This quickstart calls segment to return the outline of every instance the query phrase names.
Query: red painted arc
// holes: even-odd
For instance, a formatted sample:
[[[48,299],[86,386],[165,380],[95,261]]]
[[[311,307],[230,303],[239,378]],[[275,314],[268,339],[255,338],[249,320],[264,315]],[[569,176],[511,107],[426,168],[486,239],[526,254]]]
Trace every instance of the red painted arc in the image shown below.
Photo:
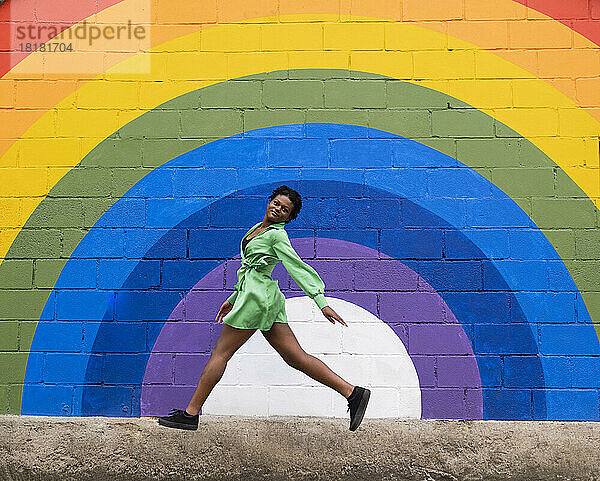
[[[10,23],[11,15],[15,16],[18,20],[26,22],[50,22],[66,26],[71,26],[92,15],[123,1],[121,0],[79,0],[75,2],[69,2],[69,19],[63,18],[64,12],[53,2],[41,2],[37,0],[6,0],[0,7],[0,79],[12,68],[11,64],[16,64],[28,56],[30,52],[17,53],[11,62],[10,41],[11,27]],[[18,6],[11,3],[18,1]]]
[[[516,2],[546,15],[558,21],[600,46],[600,0],[511,0]],[[18,8],[19,12],[35,12],[35,21],[59,22],[65,25],[72,25],[93,14],[120,2],[122,0],[79,0],[75,2],[70,2],[70,19],[66,21],[56,17],[57,13],[55,9],[48,8],[43,9],[44,3],[36,0],[19,0]],[[9,51],[10,35],[10,26],[9,21],[15,9],[10,3],[16,0],[7,0],[0,7],[0,77],[4,76],[10,69],[11,60]],[[29,53],[24,52],[19,57],[19,61],[25,58]]]
[[[0,77],[3,77],[10,69],[10,54],[9,50],[10,42],[10,26],[9,22],[11,15],[11,8],[10,0],[4,2],[4,4],[0,5]]]
[[[514,1],[553,18],[558,21],[582,20],[593,18],[593,4],[596,3],[599,8],[600,6],[599,0],[571,0],[567,1],[561,0],[512,0]]]
[[[600,0],[512,0],[548,16],[562,23],[571,29],[577,32],[595,44],[600,45]]]

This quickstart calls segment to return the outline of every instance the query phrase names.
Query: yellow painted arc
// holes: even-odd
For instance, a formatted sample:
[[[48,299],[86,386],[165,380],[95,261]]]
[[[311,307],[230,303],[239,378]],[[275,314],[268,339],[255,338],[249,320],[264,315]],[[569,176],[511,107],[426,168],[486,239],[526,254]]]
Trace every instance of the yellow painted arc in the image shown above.
[[[118,23],[124,18],[139,20],[151,16],[151,41],[154,46],[161,45],[164,40],[181,37],[198,29],[233,22],[267,23],[264,29],[277,22],[295,21],[294,16],[285,13],[329,13],[331,21],[344,22],[403,21],[445,34],[429,43],[415,37],[412,43],[402,42],[407,49],[418,51],[441,50],[460,48],[460,38],[489,50],[548,82],[583,107],[596,119],[600,121],[600,47],[552,18],[510,0],[458,0],[430,3],[419,0],[313,0],[305,3],[293,0],[265,1],[221,0],[204,4],[194,0],[160,1],[148,14],[146,0],[125,0],[85,20],[97,24]],[[7,74],[3,81],[8,91],[13,80],[23,79],[17,70],[34,71],[45,64],[50,72],[68,69],[74,54],[46,53],[39,52],[28,57],[22,65]],[[28,81],[40,114],[64,96],[65,86],[42,81],[36,84]],[[83,54],[77,63],[97,66],[100,74],[104,66],[112,66],[128,57],[116,54],[106,55],[102,48],[88,48],[82,40],[75,50]],[[258,36],[245,36],[243,43],[238,35],[217,44],[204,43],[204,51],[251,51],[262,48]],[[17,139],[35,116],[33,111],[4,111],[4,117],[8,115],[24,118],[14,123],[8,138]],[[477,75],[481,78],[494,79],[498,74],[478,56]],[[526,107],[537,100],[526,97],[523,91],[515,89],[514,107]],[[86,81],[94,75],[55,75],[46,71],[44,79],[65,77]],[[386,25],[386,49],[394,47],[393,27]],[[173,51],[196,51],[200,47],[188,44],[179,46],[170,44]],[[508,78],[521,76],[521,69],[503,72]],[[260,17],[277,11],[282,15],[247,20],[248,16]],[[5,153],[11,141],[0,143],[0,155]],[[567,119],[571,114],[567,111],[562,116]],[[148,67],[140,62],[137,69]]]
[[[192,45],[207,41],[215,43],[235,35],[249,36],[249,40],[258,35],[262,37],[262,24],[247,24],[243,30],[236,25],[217,26],[166,42],[149,54],[164,67],[153,72],[152,83],[126,74],[127,81],[139,82],[139,99],[145,98],[142,90],[150,88],[148,107],[143,109],[120,110],[112,102],[135,104],[136,91],[118,91],[125,79],[123,74],[106,72],[102,81],[86,83],[78,92],[76,96],[89,99],[88,109],[68,109],[74,99],[69,96],[35,124],[11,148],[20,148],[29,140],[29,156],[18,161],[26,163],[30,168],[5,169],[2,174],[7,181],[0,196],[22,196],[22,186],[40,174],[40,169],[55,166],[55,157],[48,157],[42,146],[38,150],[32,139],[56,136],[65,138],[92,137],[99,141],[151,108],[186,92],[224,80],[271,70],[310,68],[350,68],[393,77],[406,78],[404,63],[398,61],[401,49],[388,54],[368,55],[354,49],[364,43],[359,34],[370,35],[368,19],[361,18],[356,22],[335,23],[327,15],[286,17],[287,22],[277,24],[278,33],[272,35],[273,51],[252,53],[206,52],[172,55],[161,53],[172,45],[180,47],[187,42]],[[524,70],[512,83],[544,100],[543,105],[562,106],[572,114],[569,126],[573,136],[560,135],[558,109],[538,107],[520,108],[489,108],[485,106],[491,85],[486,79],[475,78],[472,64],[464,61],[465,55],[480,55],[496,72],[514,71],[515,66],[491,53],[470,45],[471,50],[435,51],[414,63],[413,76],[409,81],[455,96],[498,119],[529,139],[548,155],[592,198],[598,203],[598,169],[581,165],[581,159],[590,153],[577,143],[584,136],[599,135],[598,122],[562,94]],[[412,43],[417,35],[425,41],[434,41],[443,34],[412,24],[392,24],[401,48],[403,38]],[[288,33],[291,28],[319,21],[324,33],[331,26],[333,31],[320,37],[324,44],[320,50],[306,49],[307,44],[314,48],[315,39]],[[41,186],[35,196],[40,200],[68,169],[76,165],[80,159],[72,158],[72,166],[63,160],[56,176],[51,175],[46,190]],[[119,65],[121,71],[135,71],[136,63],[144,61],[139,55],[128,59]],[[9,235],[1,239],[0,252],[3,258],[14,237]],[[31,201],[16,223],[21,225],[38,203]],[[82,158],[93,146],[93,141],[79,151]],[[278,38],[286,42],[285,50],[277,50]],[[501,97],[510,93],[494,92],[494,96]],[[569,144],[568,152],[562,145],[563,140]],[[11,186],[18,186],[14,192],[10,192]],[[155,82],[164,82],[158,89]],[[192,57],[203,62],[191,62]],[[472,82],[465,90],[466,81]],[[54,112],[58,116],[54,125]],[[431,80],[431,72],[437,75]]]
[[[274,11],[301,13],[312,12],[335,13],[330,17],[336,21],[360,21],[359,15],[370,15],[364,21],[402,21],[448,34],[440,40],[429,43],[416,41],[410,44],[414,50],[428,50],[461,48],[452,40],[462,38],[483,48],[492,50],[498,55],[544,79],[588,110],[592,116],[600,120],[600,78],[596,75],[600,69],[600,48],[581,35],[549,17],[509,0],[463,0],[432,4],[423,3],[419,0],[389,1],[343,0],[300,2],[280,0],[278,6],[269,2],[243,2],[239,0],[220,0],[214,4],[201,4],[191,0],[161,1],[149,15],[146,0],[125,0],[85,20],[103,25],[122,23],[123,17],[140,21],[151,16],[151,42],[159,46],[165,39],[180,37],[198,28],[238,21],[275,23],[289,21],[289,16],[282,15],[248,20],[243,17]],[[96,66],[99,74],[105,66],[112,66],[126,58],[129,54],[106,53],[102,43],[89,47],[80,40],[73,53],[35,53],[5,76],[4,81],[8,90],[12,80],[24,78],[17,71],[35,71],[45,65],[44,79],[60,78],[50,72],[70,69],[74,56],[79,55],[76,63],[85,67]],[[40,110],[52,106],[65,88],[43,81],[29,87],[35,94],[35,104]],[[249,51],[261,48],[256,37],[246,43],[228,41],[218,45],[204,46],[210,50]],[[18,138],[27,121],[14,123],[14,138]],[[481,65],[479,75],[485,77],[494,77],[498,74]],[[87,75],[64,74],[63,77],[85,81],[92,77]],[[515,106],[522,106],[522,92],[515,92]],[[394,43],[393,35],[386,35],[386,49]],[[31,115],[31,111],[17,111],[9,112],[13,115]],[[174,50],[197,50],[196,46],[189,45]],[[5,152],[5,146],[0,144],[0,155]],[[50,94],[40,95],[45,90],[51,90]],[[510,31],[510,40],[504,35]],[[140,63],[138,69],[147,68]]]

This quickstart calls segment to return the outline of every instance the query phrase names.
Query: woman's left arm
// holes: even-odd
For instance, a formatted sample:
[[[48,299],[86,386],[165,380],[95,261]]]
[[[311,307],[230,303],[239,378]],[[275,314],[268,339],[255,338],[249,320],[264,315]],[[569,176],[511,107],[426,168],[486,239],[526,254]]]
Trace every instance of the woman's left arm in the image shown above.
[[[298,285],[307,295],[313,299],[325,317],[334,324],[336,321],[347,327],[345,321],[328,305],[324,295],[324,283],[315,270],[309,265],[302,261],[294,249],[290,242],[285,231],[281,237],[277,237],[273,245],[273,249],[277,257],[282,263],[290,275]]]

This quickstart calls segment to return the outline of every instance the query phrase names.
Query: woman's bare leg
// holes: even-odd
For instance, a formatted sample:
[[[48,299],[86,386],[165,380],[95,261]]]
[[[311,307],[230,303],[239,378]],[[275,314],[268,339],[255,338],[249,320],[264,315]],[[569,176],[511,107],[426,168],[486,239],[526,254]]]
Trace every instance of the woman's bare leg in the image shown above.
[[[252,335],[256,329],[240,329],[224,324],[219,337],[203,370],[197,387],[186,409],[187,413],[193,415],[198,414],[202,406],[212,390],[221,378],[225,370],[228,361],[233,355]]]
[[[280,354],[287,364],[303,372],[313,379],[335,390],[346,398],[352,394],[354,386],[346,381],[330,369],[327,365],[317,358],[305,352],[299,344],[289,325],[285,323],[275,322],[269,331],[262,331],[264,336],[272,347]]]

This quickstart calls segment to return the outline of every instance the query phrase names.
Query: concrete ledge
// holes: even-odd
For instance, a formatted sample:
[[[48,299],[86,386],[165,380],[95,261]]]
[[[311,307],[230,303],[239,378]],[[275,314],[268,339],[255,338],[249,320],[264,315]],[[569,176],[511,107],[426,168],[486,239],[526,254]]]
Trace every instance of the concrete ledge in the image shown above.
[[[593,480],[600,479],[600,423],[509,421],[411,421],[367,418],[355,433],[348,431],[348,421],[327,418],[293,417],[250,418],[202,415],[198,431],[189,432],[159,427],[154,418],[76,418],[0,416],[0,477],[1,481],[22,480],[203,480],[421,480]]]

